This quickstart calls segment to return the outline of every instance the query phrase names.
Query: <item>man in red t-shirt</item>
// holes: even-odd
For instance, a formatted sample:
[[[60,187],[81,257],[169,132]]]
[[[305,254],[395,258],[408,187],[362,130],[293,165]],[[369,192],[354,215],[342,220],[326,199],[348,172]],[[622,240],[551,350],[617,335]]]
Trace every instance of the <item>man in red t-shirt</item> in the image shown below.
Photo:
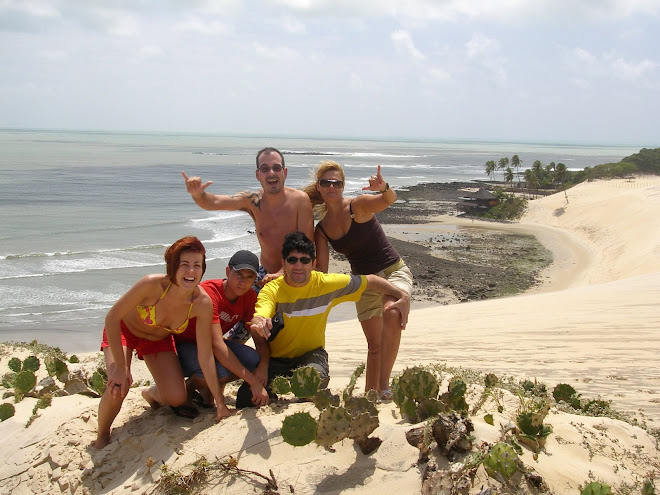
[[[222,394],[226,383],[240,378],[246,382],[252,393],[252,404],[259,406],[268,404],[269,399],[265,387],[267,380],[270,351],[267,341],[261,336],[254,337],[255,349],[244,344],[251,336],[245,325],[251,322],[257,297],[252,287],[259,269],[259,261],[256,255],[250,251],[240,250],[231,257],[227,266],[225,279],[214,279],[203,281],[200,285],[212,299],[214,309],[212,322],[213,350]],[[178,355],[185,376],[190,377],[188,381],[189,387],[199,391],[204,401],[204,405],[212,405],[213,399],[204,379],[197,356],[196,333],[196,321],[192,319],[186,331],[174,336]],[[224,404],[216,405],[219,410],[223,409],[226,416],[233,413]]]

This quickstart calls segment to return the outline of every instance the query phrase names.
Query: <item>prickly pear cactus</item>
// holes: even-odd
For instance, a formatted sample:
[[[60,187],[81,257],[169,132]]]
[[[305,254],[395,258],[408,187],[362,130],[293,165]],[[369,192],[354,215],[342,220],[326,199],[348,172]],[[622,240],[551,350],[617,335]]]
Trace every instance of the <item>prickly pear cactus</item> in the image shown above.
[[[33,371],[20,371],[16,376],[14,382],[14,387],[16,392],[22,396],[32,390],[36,384],[36,377]]]
[[[366,439],[379,425],[378,415],[374,416],[367,412],[363,412],[356,416],[354,416],[350,424],[350,429],[348,437],[352,439]]]
[[[409,398],[417,402],[430,398],[437,398],[439,391],[439,385],[437,380],[433,374],[420,368],[407,368],[402,374],[399,379],[399,385],[404,395]]]
[[[65,382],[68,375],[68,368],[66,364],[61,360],[55,357],[51,357],[46,359],[45,364],[49,375],[55,377],[62,382]]]
[[[487,388],[491,388],[498,384],[498,377],[494,374],[490,373],[485,376],[485,385]]]
[[[291,386],[287,377],[281,376],[276,376],[271,382],[270,386],[272,391],[276,394],[283,395],[291,392]]]
[[[40,363],[39,359],[35,356],[29,356],[23,361],[22,370],[36,372],[40,367]]]
[[[79,359],[76,355],[72,355],[69,359],[69,363],[70,363],[74,364],[79,363]]]
[[[607,484],[598,482],[592,482],[587,485],[581,490],[580,495],[611,495],[612,493],[611,488]]]
[[[306,366],[294,370],[293,374],[289,381],[291,386],[291,390],[297,398],[309,398],[314,396],[317,392],[321,383],[320,373],[314,368],[310,366]]]
[[[3,387],[9,389],[14,387],[14,383],[16,375],[16,373],[12,372],[8,372],[2,376],[2,382],[1,382]]]
[[[365,397],[350,397],[345,401],[344,406],[348,413],[353,417],[357,416],[362,413],[366,412],[373,416],[378,416],[378,411],[374,403],[369,400]]]
[[[345,402],[350,396],[351,397],[358,378],[364,372],[365,368],[365,363],[361,363],[352,374],[350,379],[349,384],[343,392],[343,398]]]
[[[342,407],[335,407],[331,406],[321,412],[318,422],[318,427],[316,433],[316,442],[322,446],[329,447],[347,437],[350,431],[351,418],[347,411]]]
[[[0,421],[4,421],[14,416],[15,412],[15,409],[13,405],[9,403],[4,403],[0,405]]]
[[[22,363],[21,360],[15,357],[13,357],[8,361],[8,366],[10,370],[16,373],[20,372],[22,367]]]
[[[483,459],[483,464],[486,471],[489,476],[501,481],[502,479],[508,481],[518,470],[518,457],[512,446],[502,442],[497,443]]]
[[[448,388],[447,405],[451,408],[457,411],[467,411],[469,408],[464,396],[467,389],[466,383],[461,378],[455,377],[450,382]]]
[[[340,402],[340,398],[339,395],[334,394],[328,389],[322,389],[317,392],[314,396],[312,400],[314,404],[318,410],[322,410],[327,408],[331,406],[339,406]]]
[[[420,422],[430,417],[438,415],[442,411],[442,406],[440,402],[436,399],[425,399],[418,404],[417,408],[417,412]]]
[[[285,418],[281,429],[281,433],[284,441],[294,446],[303,446],[309,444],[315,439],[317,431],[317,423],[309,413],[303,412],[299,412]]]
[[[555,386],[553,390],[553,396],[557,402],[562,401],[570,405],[574,408],[579,409],[581,408],[580,399],[580,395],[571,385],[562,383]]]
[[[97,370],[92,375],[89,381],[90,388],[100,395],[104,394],[107,383],[107,379]]]

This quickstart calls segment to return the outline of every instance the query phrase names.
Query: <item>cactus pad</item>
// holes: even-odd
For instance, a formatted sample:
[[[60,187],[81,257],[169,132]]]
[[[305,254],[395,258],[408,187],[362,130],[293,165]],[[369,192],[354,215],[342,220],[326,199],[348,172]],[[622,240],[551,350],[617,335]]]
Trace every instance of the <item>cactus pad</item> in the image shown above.
[[[271,381],[270,385],[272,392],[279,395],[283,395],[291,392],[291,387],[288,378],[281,376],[277,376]]]
[[[8,366],[10,370],[16,373],[20,372],[22,367],[22,363],[21,360],[15,357],[13,357],[8,361]]]
[[[503,442],[497,443],[483,459],[483,464],[486,471],[489,476],[498,479],[510,480],[513,475],[518,471],[518,457],[513,447]]]
[[[315,394],[313,398],[313,402],[317,409],[322,410],[327,408],[331,406],[339,406],[340,402],[339,396],[332,394],[329,389],[322,389]]]
[[[350,425],[349,438],[354,439],[366,439],[379,425],[379,421],[378,416],[372,416],[367,411],[353,417]]]
[[[420,368],[407,368],[402,374],[399,379],[399,384],[404,395],[418,402],[424,399],[431,398],[437,398],[439,391],[439,385],[435,376],[431,373]]]
[[[33,371],[20,371],[16,376],[14,382],[14,387],[16,391],[22,395],[24,395],[28,392],[33,389],[36,384],[36,377]]]
[[[92,375],[89,381],[89,386],[96,392],[100,395],[103,395],[107,384],[107,381],[97,369]]]
[[[68,368],[66,364],[61,360],[55,357],[47,358],[45,364],[49,375],[55,377],[62,382],[66,381],[66,377],[63,378],[64,375],[68,374]]]
[[[342,407],[333,407],[331,406],[321,412],[318,423],[318,427],[316,433],[316,442],[322,446],[329,447],[335,443],[340,441],[347,437],[350,431],[351,418],[347,411]]]
[[[350,396],[345,402],[344,406],[349,414],[354,417],[365,412],[366,412],[373,416],[378,416],[378,411],[374,403],[370,401],[365,397],[354,397]]]
[[[40,367],[40,363],[39,359],[35,356],[28,356],[23,362],[22,370],[27,371],[31,371],[36,372]]]
[[[491,388],[498,384],[498,378],[495,374],[491,373],[490,373],[485,376],[485,385],[487,388]]]
[[[308,444],[314,440],[317,430],[317,424],[313,417],[308,413],[304,412],[299,412],[285,418],[281,429],[281,433],[284,441],[294,446],[303,446]]]
[[[611,489],[608,484],[597,482],[592,482],[588,484],[581,490],[580,495],[611,495],[612,493]]]
[[[349,384],[346,388],[343,393],[343,398],[345,402],[350,396],[351,397],[358,378],[364,372],[366,364],[362,363],[356,368],[352,374],[350,379]]]
[[[15,409],[13,405],[9,403],[4,403],[0,405],[0,421],[4,421],[14,416],[15,412]]]
[[[310,366],[306,366],[294,370],[292,377],[290,378],[291,390],[297,398],[309,398],[314,396],[319,389],[321,382],[320,374],[317,369]]]

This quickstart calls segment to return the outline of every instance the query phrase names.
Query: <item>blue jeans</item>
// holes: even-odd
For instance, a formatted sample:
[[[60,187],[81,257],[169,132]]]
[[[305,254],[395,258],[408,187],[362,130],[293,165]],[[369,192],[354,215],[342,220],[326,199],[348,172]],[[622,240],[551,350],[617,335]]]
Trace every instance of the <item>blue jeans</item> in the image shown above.
[[[195,342],[181,342],[176,345],[177,352],[181,365],[184,377],[188,377],[194,374],[200,377],[204,377],[198,361],[197,346]],[[253,371],[259,363],[260,357],[256,350],[241,343],[229,340],[224,340],[231,353],[232,351],[244,367],[250,371]],[[234,375],[229,370],[216,360],[216,367],[218,378],[221,379]]]

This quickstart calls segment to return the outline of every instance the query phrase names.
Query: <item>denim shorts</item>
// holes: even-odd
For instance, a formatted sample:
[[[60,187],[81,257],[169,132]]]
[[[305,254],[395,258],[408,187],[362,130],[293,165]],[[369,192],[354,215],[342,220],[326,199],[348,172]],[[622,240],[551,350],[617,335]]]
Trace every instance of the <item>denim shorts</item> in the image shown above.
[[[176,348],[184,376],[188,377],[194,374],[200,377],[204,377],[198,361],[197,346],[195,342],[185,341],[177,344]],[[234,353],[243,366],[251,372],[256,368],[260,361],[260,357],[256,350],[243,344],[229,340],[224,341],[230,351]],[[226,378],[234,374],[216,360],[216,366],[217,374],[219,379]]]

